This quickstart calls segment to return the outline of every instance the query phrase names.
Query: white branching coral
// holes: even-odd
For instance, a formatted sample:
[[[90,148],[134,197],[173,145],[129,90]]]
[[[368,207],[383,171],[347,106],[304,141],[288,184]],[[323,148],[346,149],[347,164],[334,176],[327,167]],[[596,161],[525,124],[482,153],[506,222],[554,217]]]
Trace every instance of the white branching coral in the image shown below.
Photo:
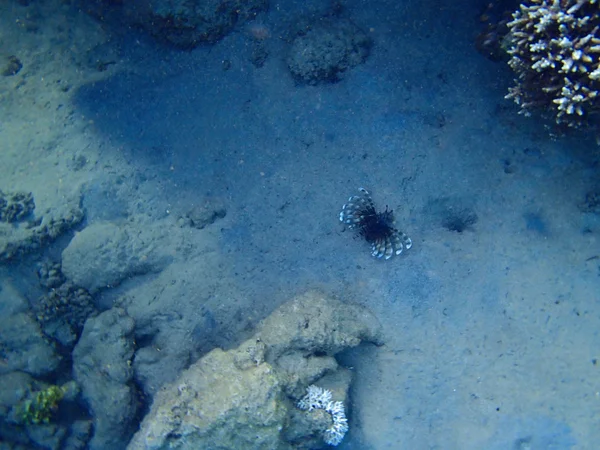
[[[297,407],[303,410],[312,411],[316,409],[320,409],[324,410],[330,414],[332,419],[332,425],[325,430],[323,438],[326,443],[333,446],[339,445],[342,441],[348,429],[348,424],[343,403],[340,401],[332,401],[332,392],[314,385],[310,385],[307,389],[307,394],[297,403]]]
[[[557,123],[572,126],[578,126],[587,122],[590,114],[600,111],[600,99],[598,95],[600,88],[600,7],[599,0],[530,0],[527,4],[520,4],[520,9],[513,14],[513,20],[507,24],[509,31],[507,38],[510,47],[508,51],[511,57],[509,64],[518,76],[516,87],[510,89],[506,98],[512,98],[521,108],[521,112],[527,114],[534,109],[544,109],[552,111]]]

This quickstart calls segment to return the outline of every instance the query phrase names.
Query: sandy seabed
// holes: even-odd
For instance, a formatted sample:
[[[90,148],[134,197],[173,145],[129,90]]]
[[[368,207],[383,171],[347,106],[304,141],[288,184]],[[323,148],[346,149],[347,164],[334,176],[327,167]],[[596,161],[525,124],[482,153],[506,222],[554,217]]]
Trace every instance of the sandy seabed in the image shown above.
[[[217,330],[234,330],[213,339],[220,345],[235,345],[263,316],[297,293],[314,287],[370,307],[384,326],[386,346],[356,349],[340,358],[355,371],[348,438],[339,448],[374,449],[593,449],[600,440],[600,376],[599,219],[579,207],[598,180],[596,143],[584,135],[552,139],[538,120],[517,115],[517,108],[503,98],[513,78],[505,64],[488,62],[472,46],[477,24],[474,2],[453,3],[439,15],[437,4],[382,2],[365,7],[359,0],[346,4],[351,18],[370,32],[375,44],[369,59],[335,84],[298,87],[285,69],[285,43],[277,38],[293,16],[318,5],[270,10],[264,25],[270,28],[270,55],[263,67],[255,68],[249,60],[248,35],[238,30],[211,47],[182,52],[159,45],[137,30],[119,32],[69,5],[44,2],[27,7],[11,1],[2,6],[0,40],[4,52],[17,55],[24,66],[17,75],[0,78],[0,190],[33,192],[37,211],[52,211],[81,195],[88,212],[87,223],[134,219],[140,227],[158,223],[163,230],[181,230],[179,219],[194,205],[216,196],[227,204],[227,216],[209,227],[219,264],[185,268],[177,276],[190,288],[176,291],[182,302],[192,301],[197,285],[213,285],[211,295],[202,298],[221,323]],[[337,220],[341,205],[362,186],[369,188],[377,205],[394,209],[398,226],[412,238],[414,248],[385,263],[372,258],[367,244],[342,230]],[[142,277],[113,292],[101,292],[98,302],[107,308],[117,296],[151,281]],[[183,268],[202,244],[191,242],[188,250],[174,249],[173,259]],[[24,267],[7,265],[2,272],[6,278]],[[48,253],[56,256],[69,240],[62,239]],[[98,71],[97,54],[112,62]],[[157,235],[154,245],[160,248],[164,233]]]

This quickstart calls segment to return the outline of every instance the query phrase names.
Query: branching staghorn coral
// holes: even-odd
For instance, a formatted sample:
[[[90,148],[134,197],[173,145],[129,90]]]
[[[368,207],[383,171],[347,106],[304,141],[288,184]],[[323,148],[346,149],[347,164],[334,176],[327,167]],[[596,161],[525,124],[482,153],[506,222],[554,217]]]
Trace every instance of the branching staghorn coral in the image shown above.
[[[598,0],[531,0],[525,4],[521,4],[519,10],[513,13],[513,20],[508,23],[509,33],[507,37],[510,47],[508,51],[511,57],[509,64],[518,76],[517,85],[510,89],[506,98],[513,99],[521,108],[521,113],[528,115],[534,109],[547,110],[555,119],[556,123],[574,127],[589,123],[590,116],[600,110],[600,31],[600,6]]]

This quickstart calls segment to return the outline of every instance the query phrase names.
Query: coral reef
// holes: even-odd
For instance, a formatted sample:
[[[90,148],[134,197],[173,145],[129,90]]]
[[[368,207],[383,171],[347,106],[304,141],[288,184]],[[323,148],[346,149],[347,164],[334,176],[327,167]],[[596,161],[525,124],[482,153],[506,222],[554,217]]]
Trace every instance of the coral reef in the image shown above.
[[[508,23],[509,32],[507,39],[511,41],[509,66],[518,74],[517,86],[510,89],[506,98],[513,99],[521,108],[521,113],[528,114],[535,109],[550,112],[557,124],[574,127],[590,123],[591,116],[598,112],[600,105],[598,94],[600,87],[600,12],[597,0],[532,0],[528,3],[524,4],[513,14],[513,20]]]
[[[292,42],[289,49],[287,60],[288,67],[295,79],[299,82],[313,85],[322,82],[337,82],[344,72],[365,61],[369,54],[372,42],[368,35],[352,22],[344,19],[334,20],[326,19],[321,20],[301,30]]]
[[[403,232],[396,229],[393,211],[387,209],[381,213],[377,213],[374,203],[370,196],[369,192],[363,188],[359,188],[360,194],[350,197],[347,203],[342,206],[342,210],[339,215],[340,222],[352,229],[356,229],[372,247],[372,256],[379,258],[389,259],[395,255],[400,255],[405,247],[408,251],[412,246],[412,240]]]
[[[338,366],[333,355],[363,341],[380,343],[380,326],[374,316],[362,307],[342,302],[315,292],[308,292],[281,306],[262,322],[256,334],[233,350],[225,351],[218,348],[210,352],[182,373],[179,378],[156,394],[153,405],[128,447],[129,450],[153,450],[173,448],[189,449],[204,448],[267,450],[317,449],[341,440],[347,428],[342,402],[347,398],[352,373]],[[325,387],[318,402],[304,397],[307,386],[317,383]],[[308,413],[295,407],[299,404],[305,406],[320,406]]]

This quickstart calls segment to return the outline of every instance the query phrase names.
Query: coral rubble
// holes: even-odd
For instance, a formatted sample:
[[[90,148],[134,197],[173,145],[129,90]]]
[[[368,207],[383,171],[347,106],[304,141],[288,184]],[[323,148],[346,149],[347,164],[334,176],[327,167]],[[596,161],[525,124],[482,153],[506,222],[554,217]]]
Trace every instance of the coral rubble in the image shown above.
[[[512,98],[521,108],[521,113],[528,114],[535,109],[550,111],[557,124],[575,127],[589,123],[591,115],[598,112],[600,104],[597,93],[600,89],[600,10],[597,0],[530,0],[514,12],[512,21],[508,23],[510,46],[509,53],[511,57],[509,64],[518,76],[517,85],[510,89],[506,98]]]

